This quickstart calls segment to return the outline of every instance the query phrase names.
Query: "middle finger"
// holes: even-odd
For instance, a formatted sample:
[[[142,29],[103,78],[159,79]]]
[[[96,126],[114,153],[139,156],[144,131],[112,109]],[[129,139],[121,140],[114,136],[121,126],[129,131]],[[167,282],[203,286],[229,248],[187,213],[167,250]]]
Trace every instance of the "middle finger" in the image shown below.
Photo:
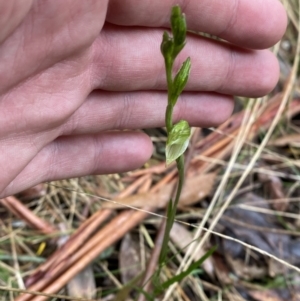
[[[230,44],[216,41],[199,36],[190,34],[187,38],[187,45],[177,59],[174,67],[178,69],[185,58],[190,56],[192,64],[190,78],[186,87],[186,91],[211,91],[226,94],[254,97],[265,95],[273,89],[278,79],[279,69],[276,57],[269,50],[245,50]],[[124,28],[107,24],[94,44],[95,49],[92,70],[93,86],[102,90],[115,91],[156,90],[166,89],[166,84],[163,57],[160,52],[160,47],[163,31],[158,29],[138,28]]]

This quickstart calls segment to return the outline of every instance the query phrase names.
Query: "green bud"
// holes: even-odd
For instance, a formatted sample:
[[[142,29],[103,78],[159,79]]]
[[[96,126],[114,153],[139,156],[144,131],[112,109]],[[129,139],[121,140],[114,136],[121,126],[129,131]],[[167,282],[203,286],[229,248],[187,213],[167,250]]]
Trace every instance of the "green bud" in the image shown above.
[[[186,35],[186,22],[184,14],[181,13],[181,10],[179,6],[175,6],[172,8],[171,19],[171,27],[174,39],[174,42],[175,46],[179,46],[184,44],[185,43]]]
[[[172,55],[173,55],[174,43],[173,39],[169,36],[169,34],[165,31],[163,35],[163,39],[161,45],[161,51],[165,59],[171,59]]]
[[[191,62],[190,58],[187,58],[185,62],[182,65],[180,69],[176,75],[174,79],[173,84],[172,92],[175,100],[177,100],[178,97],[182,92],[185,87],[186,83],[187,83],[190,72],[191,66]],[[176,103],[172,104],[175,105],[175,104]]]
[[[184,42],[183,44],[179,45],[174,45],[174,49],[172,55],[172,59],[175,60],[175,59],[182,49],[184,48],[185,44]]]
[[[172,129],[169,133],[166,145],[166,164],[168,165],[177,159],[184,153],[188,146],[189,142],[191,131],[190,127],[187,121],[183,120],[182,120],[175,124]]]

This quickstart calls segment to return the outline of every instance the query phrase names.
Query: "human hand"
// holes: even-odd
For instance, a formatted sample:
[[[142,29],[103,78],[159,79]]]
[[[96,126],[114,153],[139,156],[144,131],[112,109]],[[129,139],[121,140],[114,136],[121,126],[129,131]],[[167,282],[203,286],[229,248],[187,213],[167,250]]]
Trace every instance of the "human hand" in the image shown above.
[[[168,27],[169,13],[174,1],[146,0],[141,1],[127,0],[66,0],[62,1],[30,0],[0,1],[0,76],[1,80],[0,95],[0,198],[10,195],[41,182],[85,175],[119,172],[140,167],[152,154],[152,143],[144,133],[132,131],[112,131],[126,129],[131,130],[163,126],[165,109],[167,101],[164,66],[159,46],[164,28]],[[176,119],[187,119],[192,126],[216,126],[228,118],[232,111],[233,105],[232,95],[259,96],[266,94],[275,86],[279,75],[277,59],[267,50],[249,50],[269,48],[280,39],[286,28],[286,15],[278,0],[238,0],[234,1],[212,0],[192,0],[179,3],[186,14],[188,28],[195,31],[205,31],[228,41],[232,44],[219,43],[194,35],[187,36],[187,45],[177,61],[180,66],[181,58],[191,56],[192,68],[189,82],[175,109]]]

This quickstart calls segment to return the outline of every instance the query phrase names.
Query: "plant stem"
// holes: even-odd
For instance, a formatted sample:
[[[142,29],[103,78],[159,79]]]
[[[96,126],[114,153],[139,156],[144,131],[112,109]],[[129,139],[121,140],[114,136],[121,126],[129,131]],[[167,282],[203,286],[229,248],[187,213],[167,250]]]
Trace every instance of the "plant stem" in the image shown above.
[[[175,59],[179,53],[183,48],[185,44],[186,30],[186,24],[184,15],[182,14],[179,6],[172,7],[171,22],[173,37],[169,36],[169,34],[165,32],[162,39],[161,49],[165,62],[166,75],[168,92],[168,103],[165,115],[165,123],[168,137],[166,151],[166,160],[168,165],[171,162],[176,161],[178,172],[178,183],[174,200],[170,199],[167,210],[167,218],[165,226],[165,233],[159,258],[158,277],[162,268],[166,264],[168,251],[168,244],[171,230],[175,220],[176,212],[176,208],[179,202],[184,180],[184,152],[187,148],[190,135],[190,127],[186,121],[182,120],[175,124],[173,124],[173,111],[179,96],[182,92],[187,82],[191,66],[189,58],[184,62],[174,78],[172,71]]]
[[[167,130],[167,134],[169,134],[169,133],[173,127],[172,114],[173,116],[173,107],[170,103],[169,101],[169,103],[166,110],[165,121],[166,126]]]
[[[184,157],[182,154],[176,161],[177,165],[178,173],[179,180],[178,178],[178,183],[176,195],[174,203],[174,205],[175,211],[178,204],[182,189],[184,181]],[[174,218],[175,220],[175,217]]]

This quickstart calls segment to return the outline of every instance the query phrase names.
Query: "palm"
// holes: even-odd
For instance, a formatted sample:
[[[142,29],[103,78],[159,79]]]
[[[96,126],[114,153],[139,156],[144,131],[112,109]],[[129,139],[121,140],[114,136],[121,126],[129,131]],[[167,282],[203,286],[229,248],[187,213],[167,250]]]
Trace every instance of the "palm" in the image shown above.
[[[0,174],[0,192],[22,170],[43,147],[60,135],[62,131],[61,127],[64,123],[84,101],[92,89],[91,85],[90,70],[92,55],[92,44],[100,32],[104,22],[105,1],[75,1],[41,1],[41,4],[36,4],[33,9],[25,18],[22,23],[5,41],[0,48],[0,57],[1,61],[0,78],[5,78],[5,85],[1,85],[0,110],[1,134],[9,138],[12,142],[2,143],[0,147],[1,151],[0,164],[4,170],[9,170],[12,162],[19,161],[13,167],[13,172]],[[9,88],[18,85],[13,89]]]
[[[147,160],[152,153],[152,144],[147,136],[139,132],[108,132],[117,129],[137,129],[162,126],[167,99],[163,60],[159,48],[163,31],[168,25],[169,14],[173,1],[149,0],[69,0],[59,1],[37,0],[12,1],[0,0],[0,167],[0,197],[12,194],[40,182],[95,173],[108,173],[134,169]],[[278,78],[278,64],[274,56],[266,50],[246,50],[238,47],[261,49],[273,45],[284,33],[286,22],[285,12],[279,2],[274,0],[254,1],[238,0],[242,3],[234,9],[233,4],[237,1],[203,0],[186,1],[185,9],[189,27],[196,31],[206,31],[229,41],[231,45],[216,42],[193,35],[188,37],[188,43],[182,54],[183,58],[191,56],[192,68],[189,82],[174,111],[175,119],[187,119],[192,126],[212,126],[220,124],[230,115],[233,107],[233,95],[258,96],[269,92],[274,86]],[[260,22],[252,22],[256,18]]]

